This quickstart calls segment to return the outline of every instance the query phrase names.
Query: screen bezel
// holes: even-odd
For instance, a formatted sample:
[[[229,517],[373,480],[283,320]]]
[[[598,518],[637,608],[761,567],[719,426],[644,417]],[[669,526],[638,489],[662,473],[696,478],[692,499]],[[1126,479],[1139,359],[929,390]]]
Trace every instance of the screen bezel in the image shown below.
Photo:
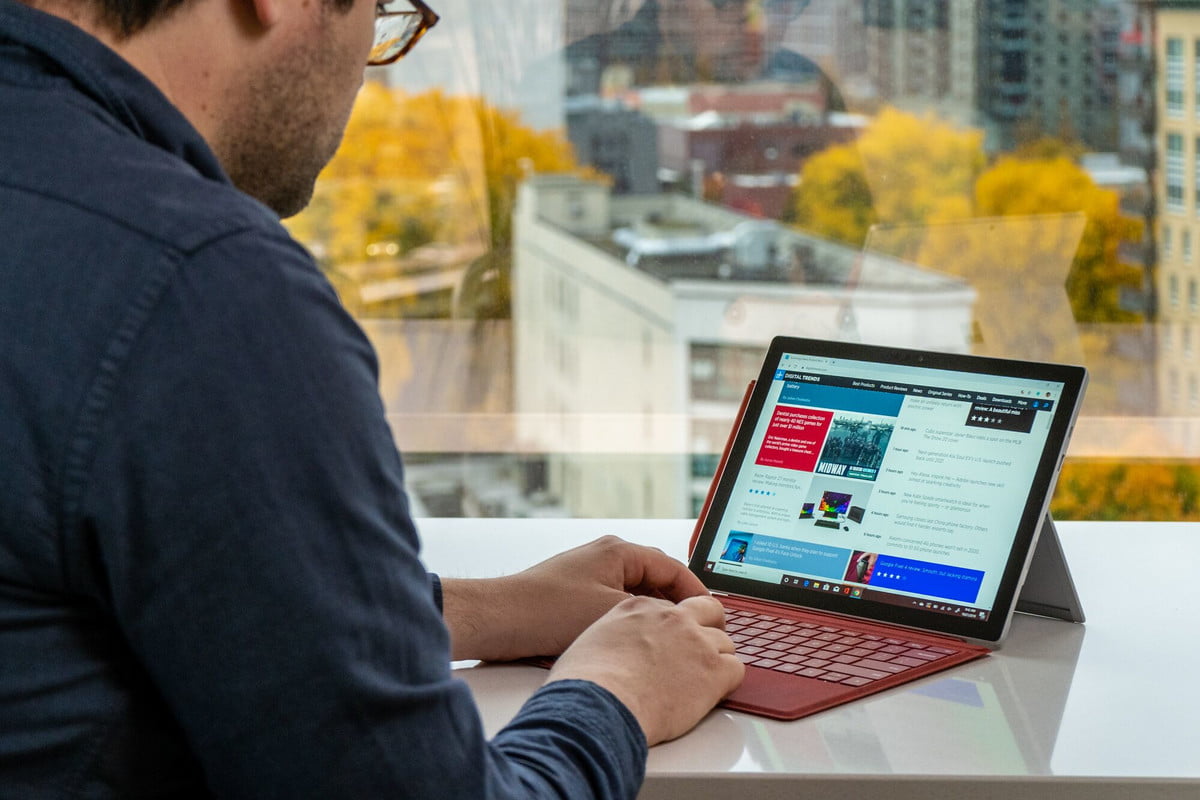
[[[773,338],[742,417],[738,420],[723,472],[714,478],[715,488],[689,560],[689,569],[713,591],[861,617],[987,643],[999,643],[1006,632],[1021,581],[1029,561],[1042,518],[1046,511],[1087,383],[1087,370],[1080,366],[1056,364],[789,337]],[[928,369],[1059,382],[1063,387],[1024,507],[991,612],[985,621],[790,587],[705,571],[705,564],[743,463],[784,353],[890,364],[904,364]]]

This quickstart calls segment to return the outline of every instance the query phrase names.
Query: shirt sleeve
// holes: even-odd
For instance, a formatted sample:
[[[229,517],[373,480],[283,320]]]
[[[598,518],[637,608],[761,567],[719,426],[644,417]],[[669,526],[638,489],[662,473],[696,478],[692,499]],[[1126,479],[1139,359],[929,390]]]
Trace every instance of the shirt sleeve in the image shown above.
[[[430,573],[429,576],[431,587],[432,598],[439,613],[444,612],[444,600],[443,589],[440,577],[434,573]]]
[[[417,538],[403,487],[401,462],[380,401],[373,350],[306,254],[281,232],[239,234],[165,263],[109,349],[80,424],[65,505],[69,572],[76,588],[100,600],[144,671],[144,691],[162,698],[199,762],[214,795],[233,798],[633,798],[642,779],[647,746],[635,721],[614,696],[590,682],[557,682],[538,691],[506,729],[487,742],[468,688],[449,669],[449,642],[437,603],[439,584],[420,564]]]

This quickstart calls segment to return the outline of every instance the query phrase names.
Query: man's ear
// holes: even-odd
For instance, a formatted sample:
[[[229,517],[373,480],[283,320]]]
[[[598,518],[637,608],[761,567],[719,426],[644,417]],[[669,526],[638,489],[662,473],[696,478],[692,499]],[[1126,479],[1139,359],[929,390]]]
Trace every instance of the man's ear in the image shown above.
[[[260,25],[265,29],[272,27],[282,18],[287,0],[244,0]]]

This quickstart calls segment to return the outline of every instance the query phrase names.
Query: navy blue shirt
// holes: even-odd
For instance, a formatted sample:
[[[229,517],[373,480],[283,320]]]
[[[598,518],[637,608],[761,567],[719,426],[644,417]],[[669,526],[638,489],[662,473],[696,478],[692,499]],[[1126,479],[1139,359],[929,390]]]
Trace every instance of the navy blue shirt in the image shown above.
[[[0,797],[494,798],[631,797],[641,783],[647,747],[635,720],[610,693],[586,681],[564,681],[540,689],[507,728],[487,742],[467,687],[449,670],[448,642],[402,487],[402,467],[378,397],[375,354],[311,259],[269,210],[233,188],[202,138],[150,82],[102,44],[69,24],[8,0],[0,0]]]

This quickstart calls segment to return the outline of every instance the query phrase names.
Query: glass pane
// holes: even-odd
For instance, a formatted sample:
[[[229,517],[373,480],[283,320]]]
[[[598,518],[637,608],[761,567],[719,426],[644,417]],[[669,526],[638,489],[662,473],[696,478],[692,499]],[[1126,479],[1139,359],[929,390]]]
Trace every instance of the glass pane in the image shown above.
[[[1196,417],[1200,393],[1191,326],[1200,309],[1193,251],[1200,208],[1200,6],[1093,0],[518,0],[501,5],[444,0],[439,26],[401,63],[369,72],[340,153],[322,176],[312,208],[291,222],[380,351],[382,393],[421,514],[689,517],[698,511],[745,387],[769,338],[780,333],[1087,364],[1093,381],[1052,509],[1063,518],[1187,519],[1200,515]]]

